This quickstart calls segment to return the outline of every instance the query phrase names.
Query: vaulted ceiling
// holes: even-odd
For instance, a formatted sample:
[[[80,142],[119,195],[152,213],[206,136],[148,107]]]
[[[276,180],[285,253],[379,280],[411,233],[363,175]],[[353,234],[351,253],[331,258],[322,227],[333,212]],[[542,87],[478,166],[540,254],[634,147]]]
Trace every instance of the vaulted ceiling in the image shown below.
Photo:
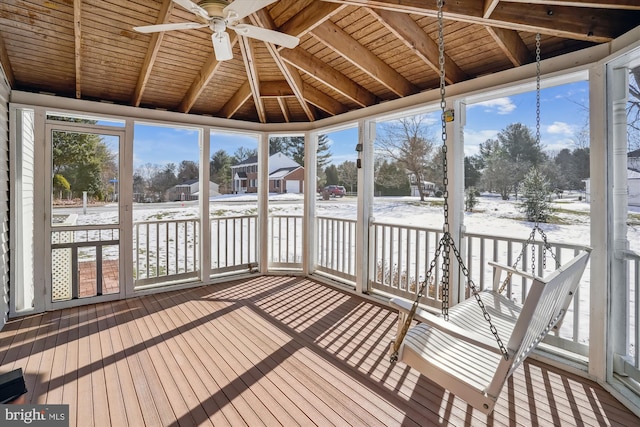
[[[436,0],[277,0],[245,18],[242,22],[299,37],[300,43],[293,50],[238,35],[229,28],[233,58],[219,62],[214,54],[209,27],[146,34],[135,31],[133,27],[196,20],[194,14],[172,0],[1,0],[0,5],[0,61],[12,89],[53,94],[59,96],[265,123],[312,121],[439,87],[438,25]],[[549,58],[610,41],[640,24],[640,0],[446,0],[443,9],[446,82],[451,84],[535,62],[535,35],[541,33],[541,58]]]

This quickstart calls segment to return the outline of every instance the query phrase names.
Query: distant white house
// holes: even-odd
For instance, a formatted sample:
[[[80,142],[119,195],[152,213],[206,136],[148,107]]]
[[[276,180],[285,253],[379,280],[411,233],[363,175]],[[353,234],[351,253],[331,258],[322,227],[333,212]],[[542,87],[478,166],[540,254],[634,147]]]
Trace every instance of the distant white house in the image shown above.
[[[169,201],[181,201],[198,200],[199,196],[199,181],[196,179],[192,179],[179,184],[169,189],[164,198]],[[219,185],[213,182],[210,182],[209,187],[209,197],[217,196],[220,195],[219,189]]]
[[[417,183],[416,175],[414,173],[407,171],[407,175],[409,180],[410,186],[410,195],[416,197],[420,197],[420,192]],[[423,195],[430,196],[434,195],[437,188],[435,183],[424,180],[423,176],[421,183],[423,190]]]
[[[269,170],[269,193],[302,193],[304,180],[304,168],[295,161],[281,153],[277,153],[270,156],[268,160]],[[253,193],[257,192],[258,173],[258,161],[256,155],[231,167],[232,181],[232,193]]]
[[[640,171],[633,170],[631,169],[627,169],[627,175],[628,179],[627,183],[628,195],[628,206],[640,206]],[[586,182],[585,183],[586,197],[585,201],[590,202],[590,179],[586,179],[582,181]]]

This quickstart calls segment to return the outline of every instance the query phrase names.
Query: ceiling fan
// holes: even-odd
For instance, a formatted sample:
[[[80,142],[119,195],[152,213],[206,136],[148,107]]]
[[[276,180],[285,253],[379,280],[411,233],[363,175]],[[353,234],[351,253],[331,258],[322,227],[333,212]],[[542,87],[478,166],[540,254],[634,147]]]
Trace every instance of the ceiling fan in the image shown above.
[[[201,22],[188,22],[134,27],[134,30],[143,33],[147,33],[208,27],[213,31],[212,39],[216,60],[221,61],[232,59],[232,46],[226,29],[231,28],[239,35],[253,38],[293,49],[299,42],[299,38],[283,33],[239,22],[245,17],[276,1],[277,0],[238,0],[231,2],[227,0],[202,0],[197,4],[189,0],[171,0],[197,16]]]

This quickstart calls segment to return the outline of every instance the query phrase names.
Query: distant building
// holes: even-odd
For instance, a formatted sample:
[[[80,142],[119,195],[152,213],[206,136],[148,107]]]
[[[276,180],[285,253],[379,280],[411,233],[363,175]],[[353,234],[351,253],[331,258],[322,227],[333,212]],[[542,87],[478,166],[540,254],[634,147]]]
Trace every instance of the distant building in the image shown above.
[[[281,153],[277,153],[270,156],[268,160],[269,170],[269,193],[303,193],[304,175],[304,168],[293,160]],[[258,162],[256,156],[253,156],[231,167],[232,183],[232,193],[256,193],[258,180]]]
[[[634,170],[627,168],[627,188],[628,206],[640,206],[640,171]],[[585,187],[586,197],[585,201],[590,202],[590,178],[583,180],[585,183]]]
[[[165,200],[172,201],[181,201],[198,200],[199,196],[199,181],[196,179],[185,181],[167,190],[165,196]],[[213,182],[210,182],[209,187],[209,197],[217,196],[220,195],[219,189],[219,185]]]
[[[639,149],[632,151],[627,154],[627,165],[628,169],[638,172],[640,172],[640,149]]]
[[[410,195],[416,197],[420,196],[419,188],[417,183],[416,174],[407,171],[407,175],[409,180],[410,186]],[[435,193],[437,188],[435,183],[424,180],[424,177],[422,177],[421,183],[423,190],[423,194],[427,196],[433,196]]]

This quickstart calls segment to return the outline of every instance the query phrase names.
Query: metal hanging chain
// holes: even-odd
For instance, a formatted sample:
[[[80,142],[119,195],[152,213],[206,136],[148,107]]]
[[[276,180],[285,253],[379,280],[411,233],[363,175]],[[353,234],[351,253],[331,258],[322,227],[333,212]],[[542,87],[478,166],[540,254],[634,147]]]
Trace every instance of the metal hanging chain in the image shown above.
[[[442,284],[442,315],[445,320],[449,320],[448,310],[449,306],[450,252],[452,250],[479,306],[483,313],[484,319],[489,323],[490,329],[505,360],[509,358],[508,350],[500,338],[497,330],[492,322],[491,317],[482,301],[476,285],[470,277],[469,273],[450,233],[448,217],[448,185],[446,112],[445,68],[444,63],[444,45],[443,0],[437,0],[438,20],[439,29],[438,33],[440,80],[441,134],[442,140],[443,189],[444,231],[429,267],[427,274],[417,293],[416,297],[401,329],[392,346],[390,358],[391,362],[396,362],[398,358],[398,350],[411,325],[421,297],[431,280],[438,258],[442,254],[443,259],[442,266],[443,271]]]
[[[528,246],[532,246],[531,257],[531,273],[535,275],[535,244],[534,246],[536,231],[542,236],[543,245],[542,252],[542,268],[546,269],[546,255],[548,251],[554,260],[556,265],[556,269],[560,268],[560,263],[548,242],[546,234],[539,225],[539,221],[541,213],[537,212],[535,218],[535,223],[533,228],[527,241],[523,244],[523,248],[516,260],[511,266],[515,269],[523,257]],[[535,37],[536,45],[536,136],[536,143],[539,147],[541,140],[541,134],[540,130],[541,114],[540,102],[541,96],[541,36],[538,32]],[[512,273],[508,272],[498,291],[500,295],[508,285],[512,277]]]

